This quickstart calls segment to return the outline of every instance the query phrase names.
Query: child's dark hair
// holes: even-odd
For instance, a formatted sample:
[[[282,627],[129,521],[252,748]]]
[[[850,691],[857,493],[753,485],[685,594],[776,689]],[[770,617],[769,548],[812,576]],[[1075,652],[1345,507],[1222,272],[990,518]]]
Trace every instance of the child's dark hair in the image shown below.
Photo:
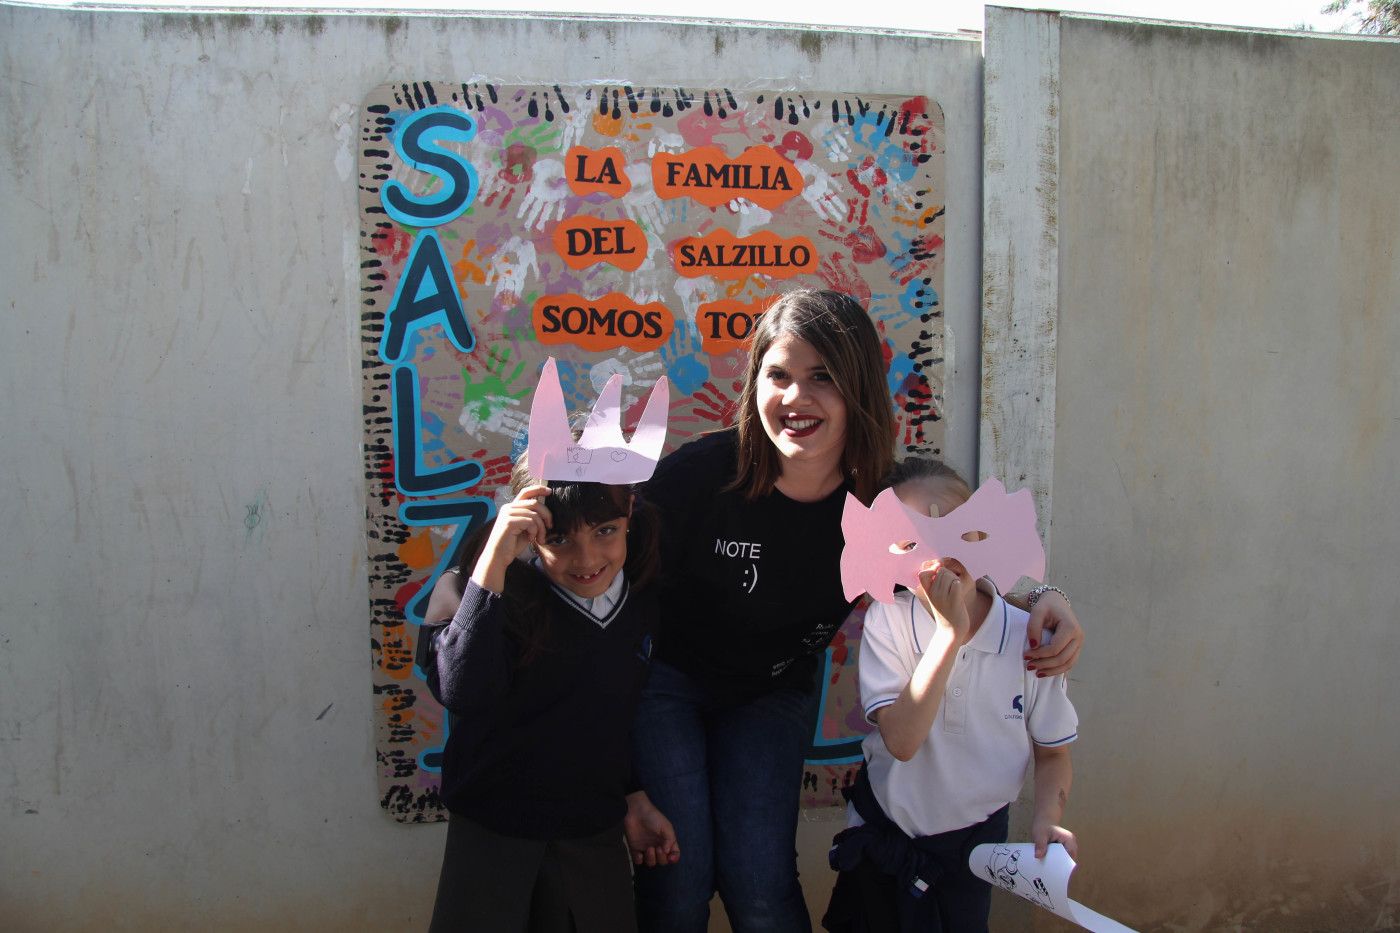
[[[627,556],[623,567],[630,589],[641,589],[655,578],[658,568],[659,525],[655,515],[628,486],[597,483],[548,481],[551,492],[545,501],[552,518],[552,532],[566,534],[580,527],[592,526],[629,516]],[[539,652],[547,649],[549,624],[548,601],[551,583],[547,577],[525,560],[516,560],[507,568],[503,593],[505,628],[516,667],[524,666]],[[460,575],[469,578],[488,541],[495,522],[490,522],[477,529],[463,544],[458,564]],[[511,498],[530,486],[543,483],[530,475],[523,454],[512,472]]]
[[[938,481],[944,484],[964,502],[972,496],[972,490],[970,486],[957,471],[942,461],[937,459],[920,457],[911,457],[897,462],[887,475],[885,484],[891,488],[907,483],[926,481]]]

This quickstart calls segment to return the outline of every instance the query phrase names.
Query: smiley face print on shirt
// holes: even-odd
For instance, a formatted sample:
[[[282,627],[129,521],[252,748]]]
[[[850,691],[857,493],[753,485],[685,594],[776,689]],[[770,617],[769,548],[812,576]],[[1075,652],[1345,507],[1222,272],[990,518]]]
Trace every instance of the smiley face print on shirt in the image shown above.
[[[716,537],[715,544],[715,554],[728,560],[733,566],[733,571],[737,572],[740,589],[749,594],[753,594],[758,586],[760,575],[760,568],[759,564],[762,548],[761,544],[756,542],[728,541]]]

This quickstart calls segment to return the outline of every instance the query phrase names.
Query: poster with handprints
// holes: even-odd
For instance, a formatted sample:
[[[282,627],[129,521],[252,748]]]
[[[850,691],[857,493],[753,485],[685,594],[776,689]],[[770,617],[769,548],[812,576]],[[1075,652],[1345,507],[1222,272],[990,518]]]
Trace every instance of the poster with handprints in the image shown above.
[[[1061,844],[1056,843],[1048,845],[1046,857],[1035,859],[1033,843],[978,844],[969,855],[969,868],[975,876],[1095,933],[1135,933],[1131,929],[1068,898],[1068,884],[1077,864]]]
[[[939,452],[943,442],[944,117],[937,104],[921,96],[751,89],[500,83],[476,79],[383,85],[366,96],[359,126],[361,330],[370,617],[378,774],[382,805],[402,821],[444,819],[436,793],[446,721],[414,665],[414,646],[432,584],[456,560],[458,545],[506,499],[511,465],[526,447],[530,396],[546,359],[553,356],[568,407],[586,411],[612,375],[622,376],[625,430],[631,432],[651,387],[665,374],[671,385],[668,449],[733,422],[746,361],[745,340],[768,303],[792,287],[835,288],[866,305],[883,339],[901,451]],[[853,775],[863,724],[854,673],[859,610],[827,652],[802,792],[806,806],[830,805]]]

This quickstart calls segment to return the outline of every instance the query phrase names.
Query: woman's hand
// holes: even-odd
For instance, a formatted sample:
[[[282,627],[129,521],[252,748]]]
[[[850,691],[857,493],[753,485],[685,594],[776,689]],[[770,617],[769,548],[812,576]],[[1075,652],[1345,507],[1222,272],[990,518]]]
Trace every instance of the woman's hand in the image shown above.
[[[1031,609],[1027,632],[1031,648],[1024,657],[1028,670],[1034,670],[1038,677],[1049,677],[1068,672],[1076,663],[1085,638],[1085,633],[1063,595],[1053,590],[1046,590]],[[1048,642],[1043,638],[1045,628],[1052,631],[1052,637]]]
[[[644,790],[627,795],[627,813],[624,818],[624,832],[629,850],[635,864],[651,867],[670,865],[679,860],[680,852],[672,824],[650,801]]]

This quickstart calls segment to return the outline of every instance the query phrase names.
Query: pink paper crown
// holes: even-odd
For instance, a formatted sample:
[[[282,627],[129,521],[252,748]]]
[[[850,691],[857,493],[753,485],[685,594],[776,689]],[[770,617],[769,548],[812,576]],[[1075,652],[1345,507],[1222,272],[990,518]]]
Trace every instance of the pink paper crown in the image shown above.
[[[555,359],[550,356],[543,367],[529,416],[527,458],[532,477],[546,481],[593,482],[620,485],[642,482],[651,477],[664,447],[669,406],[669,381],[664,375],[656,382],[630,442],[624,440],[621,428],[621,373],[609,377],[579,439],[575,441],[569,422]]]

